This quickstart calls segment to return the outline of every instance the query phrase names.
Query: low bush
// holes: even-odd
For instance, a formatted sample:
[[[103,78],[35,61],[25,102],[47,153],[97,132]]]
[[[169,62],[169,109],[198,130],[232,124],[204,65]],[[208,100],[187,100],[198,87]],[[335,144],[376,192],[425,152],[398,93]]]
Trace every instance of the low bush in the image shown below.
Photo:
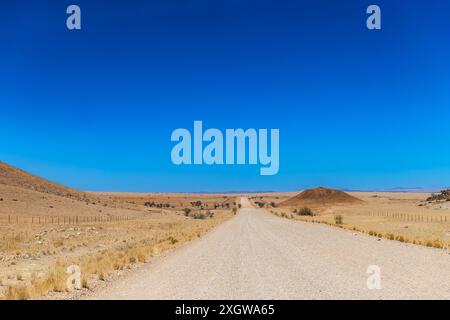
[[[343,219],[342,215],[336,215],[334,216],[335,224],[339,225],[342,225],[343,223]]]
[[[299,209],[296,213],[301,216],[313,216],[313,211],[309,208],[308,207],[304,207],[304,208]]]

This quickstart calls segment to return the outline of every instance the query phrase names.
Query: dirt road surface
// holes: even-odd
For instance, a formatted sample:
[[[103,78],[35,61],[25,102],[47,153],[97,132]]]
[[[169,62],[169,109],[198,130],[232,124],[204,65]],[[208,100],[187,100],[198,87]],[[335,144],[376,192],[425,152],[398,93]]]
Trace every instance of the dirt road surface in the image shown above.
[[[324,225],[306,223],[280,218],[260,209],[253,208],[246,198],[242,198],[242,208],[236,216],[202,237],[160,258],[92,295],[89,299],[450,299],[450,255],[443,250],[423,247],[373,237]],[[373,271],[379,269],[380,275],[367,273],[368,269]],[[380,289],[368,289],[368,277],[372,288],[381,287]]]

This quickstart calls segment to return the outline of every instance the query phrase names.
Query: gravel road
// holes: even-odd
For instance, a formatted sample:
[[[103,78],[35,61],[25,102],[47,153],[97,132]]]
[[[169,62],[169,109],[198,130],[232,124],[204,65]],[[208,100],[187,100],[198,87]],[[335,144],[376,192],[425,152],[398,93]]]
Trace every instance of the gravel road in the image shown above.
[[[117,281],[89,297],[93,299],[450,299],[450,256],[445,251],[376,238],[327,226],[300,222],[277,217],[260,209],[252,208],[246,198],[242,198],[243,207],[236,216],[202,237],[156,260],[124,278]],[[368,289],[367,280],[370,275],[366,271],[371,264],[379,267],[381,289]]]

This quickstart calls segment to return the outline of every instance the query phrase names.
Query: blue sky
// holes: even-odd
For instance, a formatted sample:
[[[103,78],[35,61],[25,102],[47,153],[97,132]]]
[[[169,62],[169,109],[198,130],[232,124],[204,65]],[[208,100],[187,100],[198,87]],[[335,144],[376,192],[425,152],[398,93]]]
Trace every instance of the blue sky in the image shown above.
[[[443,0],[413,1],[248,1],[244,0],[190,1],[157,0],[145,1],[18,1],[0,3],[0,115],[0,160],[72,187],[91,190],[160,191],[294,190],[321,185],[349,189],[376,189],[396,187],[438,188],[450,185],[450,35],[449,2]],[[259,166],[174,166],[170,157],[172,131],[177,128],[192,128],[193,120],[202,120],[205,128],[280,128],[280,170],[276,176],[259,176]],[[66,6],[78,3],[82,12],[82,31],[68,31],[65,26]],[[382,9],[382,31],[369,31],[365,26],[367,5],[377,3]]]

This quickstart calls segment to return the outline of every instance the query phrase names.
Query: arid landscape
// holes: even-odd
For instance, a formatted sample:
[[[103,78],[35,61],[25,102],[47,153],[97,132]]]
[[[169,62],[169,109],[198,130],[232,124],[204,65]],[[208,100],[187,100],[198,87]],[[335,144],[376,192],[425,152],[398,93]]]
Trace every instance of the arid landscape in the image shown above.
[[[67,188],[29,174],[4,163],[0,164],[0,296],[7,299],[41,298],[45,296],[65,297],[67,276],[65,268],[73,264],[80,265],[83,276],[82,284],[85,289],[92,289],[114,271],[118,272],[143,262],[160,253],[200,236],[216,225],[230,218],[237,211],[236,198],[228,195],[158,194],[87,193]]]
[[[163,284],[159,275],[166,276],[165,267],[183,275],[180,255],[198,249],[196,262],[187,258],[185,269],[195,273],[203,272],[205,278],[214,277],[216,264],[208,260],[222,261],[221,270],[230,263],[226,279],[233,274],[244,279],[247,271],[234,270],[240,264],[261,265],[260,272],[271,278],[267,270],[275,268],[272,274],[298,272],[290,266],[281,266],[276,254],[257,247],[245,247],[252,243],[266,246],[269,238],[280,245],[284,235],[277,240],[276,229],[281,227],[297,241],[302,241],[302,234],[308,237],[302,245],[289,244],[290,250],[309,252],[304,243],[333,240],[329,245],[336,250],[341,238],[345,246],[354,242],[355,247],[365,246],[376,251],[381,249],[366,239],[382,242],[386,259],[396,250],[395,243],[403,242],[406,247],[399,250],[406,256],[409,249],[421,261],[426,257],[437,257],[435,268],[450,264],[450,256],[447,252],[450,241],[450,202],[446,191],[439,194],[396,192],[346,192],[325,188],[318,188],[301,192],[250,194],[201,194],[85,192],[65,187],[0,162],[0,295],[2,299],[63,299],[89,297],[101,299],[116,298],[297,298],[333,297],[332,291],[325,295],[317,294],[312,287],[303,295],[298,289],[285,291],[281,282],[280,296],[275,295],[276,289],[254,287],[247,281],[271,281],[248,276],[244,282],[254,291],[245,292],[241,285],[235,288],[223,283],[218,292],[201,293],[176,284],[187,280],[167,275],[167,281]],[[82,277],[82,289],[68,292],[66,268],[71,265],[80,265]],[[123,286],[121,278],[131,279],[141,289],[114,291],[114,286]],[[248,250],[248,255],[261,261],[234,260],[233,256]],[[428,293],[415,295],[412,287],[405,291],[405,297],[435,297]],[[137,275],[144,272],[150,277],[148,285],[156,288],[144,287]],[[442,274],[423,281],[424,287],[441,279]],[[383,297],[400,298],[391,288]],[[336,297],[351,298],[351,288]],[[232,241],[222,253],[217,252],[220,246],[228,243],[227,237]],[[222,225],[212,235],[202,236],[218,225]],[[366,298],[379,297],[360,293],[362,288],[354,291]],[[165,258],[167,252],[179,252],[178,256]],[[362,235],[348,238],[352,231]],[[437,297],[444,297],[442,287]],[[193,242],[185,248],[178,248],[189,242]],[[261,264],[265,259],[268,263],[265,267]],[[200,281],[197,277],[188,281]],[[203,260],[204,266],[196,265]]]
[[[446,251],[383,239],[379,240],[366,234],[321,225],[283,219],[253,206],[246,197],[241,197],[241,210],[235,217],[225,222],[201,238],[195,240],[180,248],[120,279],[113,284],[85,296],[89,299],[285,299],[449,299],[450,295],[450,258]],[[376,289],[368,287],[369,270],[374,267],[380,271],[380,286]]]

